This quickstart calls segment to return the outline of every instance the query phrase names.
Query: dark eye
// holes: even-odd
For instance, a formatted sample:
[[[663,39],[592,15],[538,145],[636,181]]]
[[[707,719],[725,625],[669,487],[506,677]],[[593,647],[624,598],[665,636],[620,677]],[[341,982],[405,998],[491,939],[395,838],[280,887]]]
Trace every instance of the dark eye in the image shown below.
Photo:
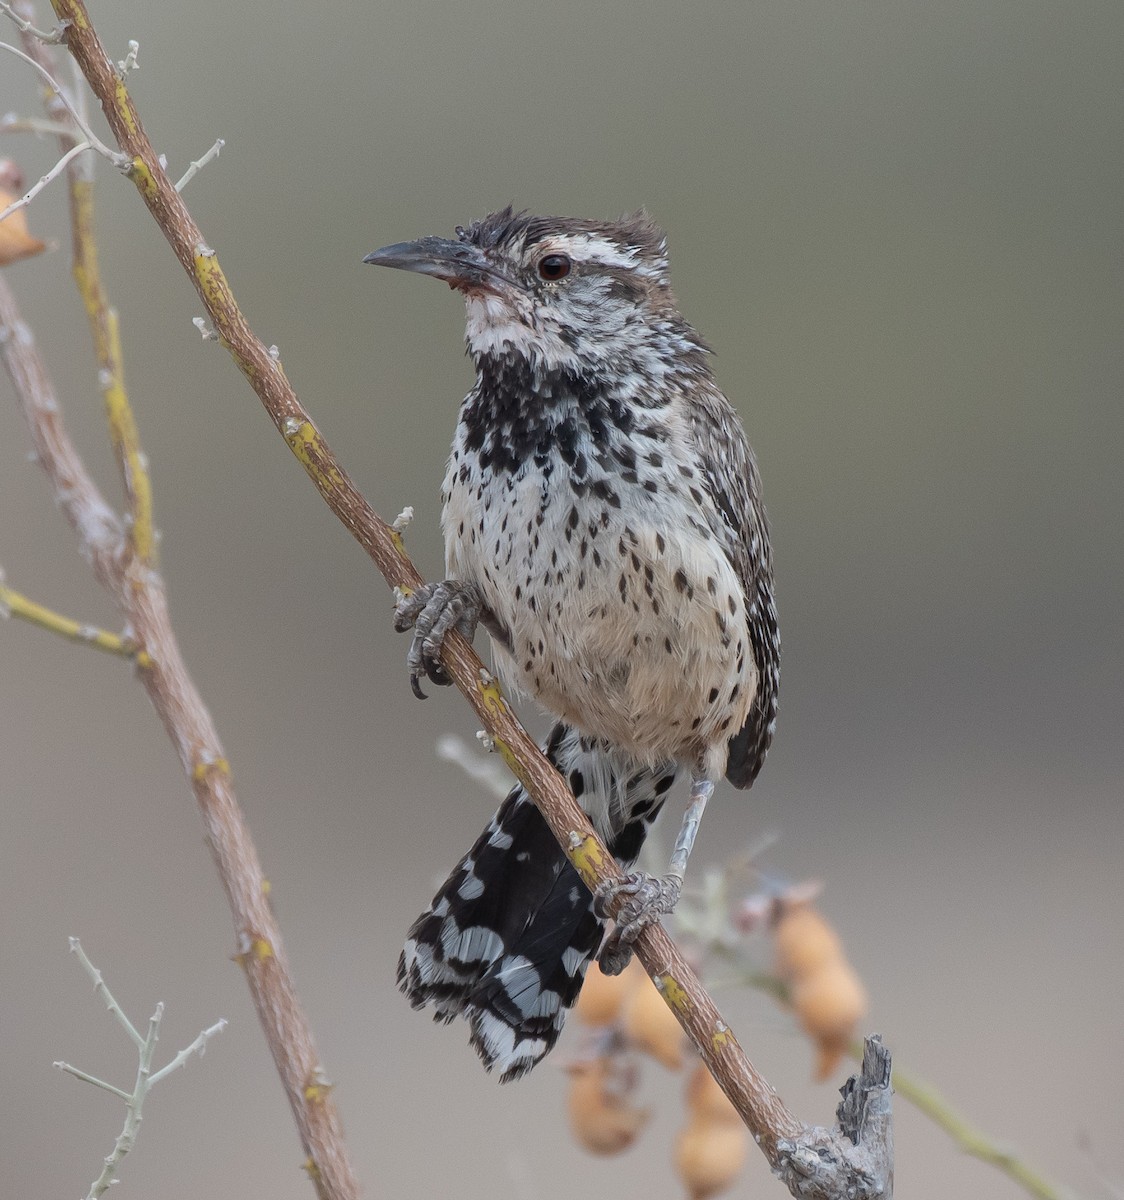
[[[571,260],[564,254],[550,254],[543,257],[538,264],[538,273],[543,280],[550,281],[557,281],[568,275],[571,269]]]

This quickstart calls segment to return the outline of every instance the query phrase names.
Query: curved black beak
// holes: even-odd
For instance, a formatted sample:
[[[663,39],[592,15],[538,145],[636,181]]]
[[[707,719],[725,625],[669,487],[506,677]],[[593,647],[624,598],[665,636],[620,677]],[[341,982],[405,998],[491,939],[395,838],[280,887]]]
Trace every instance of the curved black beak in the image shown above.
[[[479,247],[471,243],[430,236],[415,241],[393,244],[374,251],[364,258],[363,262],[429,275],[444,280],[454,289],[485,291],[499,294],[502,284],[522,290],[522,286],[499,271],[487,260]]]

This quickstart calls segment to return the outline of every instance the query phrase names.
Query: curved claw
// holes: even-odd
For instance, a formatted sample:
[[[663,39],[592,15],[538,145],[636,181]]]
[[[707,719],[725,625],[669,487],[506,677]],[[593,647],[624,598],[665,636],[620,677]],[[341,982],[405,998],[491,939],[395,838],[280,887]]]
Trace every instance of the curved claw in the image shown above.
[[[594,893],[594,909],[598,916],[607,917],[609,906],[620,896],[627,896],[615,915],[615,928],[606,940],[598,956],[598,961],[603,974],[619,975],[631,960],[634,943],[643,930],[674,909],[682,891],[682,880],[678,875],[655,876],[642,872],[632,872],[619,883],[610,882],[601,884]]]
[[[452,680],[440,661],[444,640],[450,629],[454,628],[469,640],[473,637],[482,605],[479,595],[473,585],[447,579],[440,583],[423,585],[398,602],[395,612],[395,628],[402,633],[413,627],[414,632],[407,655],[407,664],[411,690],[418,699],[427,699],[419,684],[423,675],[437,686],[448,686]]]

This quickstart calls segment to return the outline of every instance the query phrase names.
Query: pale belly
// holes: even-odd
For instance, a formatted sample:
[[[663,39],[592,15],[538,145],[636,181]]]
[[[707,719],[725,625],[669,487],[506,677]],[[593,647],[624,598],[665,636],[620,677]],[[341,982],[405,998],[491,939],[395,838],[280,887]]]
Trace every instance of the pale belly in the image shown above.
[[[743,726],[756,692],[756,671],[747,636],[745,603],[736,574],[716,541],[693,528],[663,498],[647,493],[617,508],[585,498],[546,493],[540,478],[509,480],[489,504],[476,498],[475,489],[451,483],[444,516],[448,576],[477,584],[498,621],[510,633],[510,651],[494,641],[496,667],[510,688],[533,696],[545,710],[649,763],[677,759],[717,776],[724,772],[727,741]]]

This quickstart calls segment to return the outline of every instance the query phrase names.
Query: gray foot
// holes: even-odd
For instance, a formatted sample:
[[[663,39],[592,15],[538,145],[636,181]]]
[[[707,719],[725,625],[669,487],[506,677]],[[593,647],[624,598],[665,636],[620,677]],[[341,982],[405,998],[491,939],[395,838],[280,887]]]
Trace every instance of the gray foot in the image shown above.
[[[619,975],[627,966],[633,954],[633,944],[644,929],[674,909],[682,891],[682,879],[673,874],[660,877],[641,872],[630,873],[621,884],[601,884],[594,894],[594,908],[599,916],[608,917],[608,908],[618,896],[626,896],[615,917],[615,927],[601,949],[598,960],[602,972],[608,975]]]
[[[394,626],[397,631],[404,632],[412,627],[414,631],[407,657],[410,685],[414,695],[420,699],[427,698],[418,683],[423,673],[434,685],[447,686],[452,683],[440,660],[445,636],[453,627],[469,641],[473,638],[482,608],[481,600],[474,586],[454,580],[446,580],[442,582],[423,585],[401,599],[396,606]]]

